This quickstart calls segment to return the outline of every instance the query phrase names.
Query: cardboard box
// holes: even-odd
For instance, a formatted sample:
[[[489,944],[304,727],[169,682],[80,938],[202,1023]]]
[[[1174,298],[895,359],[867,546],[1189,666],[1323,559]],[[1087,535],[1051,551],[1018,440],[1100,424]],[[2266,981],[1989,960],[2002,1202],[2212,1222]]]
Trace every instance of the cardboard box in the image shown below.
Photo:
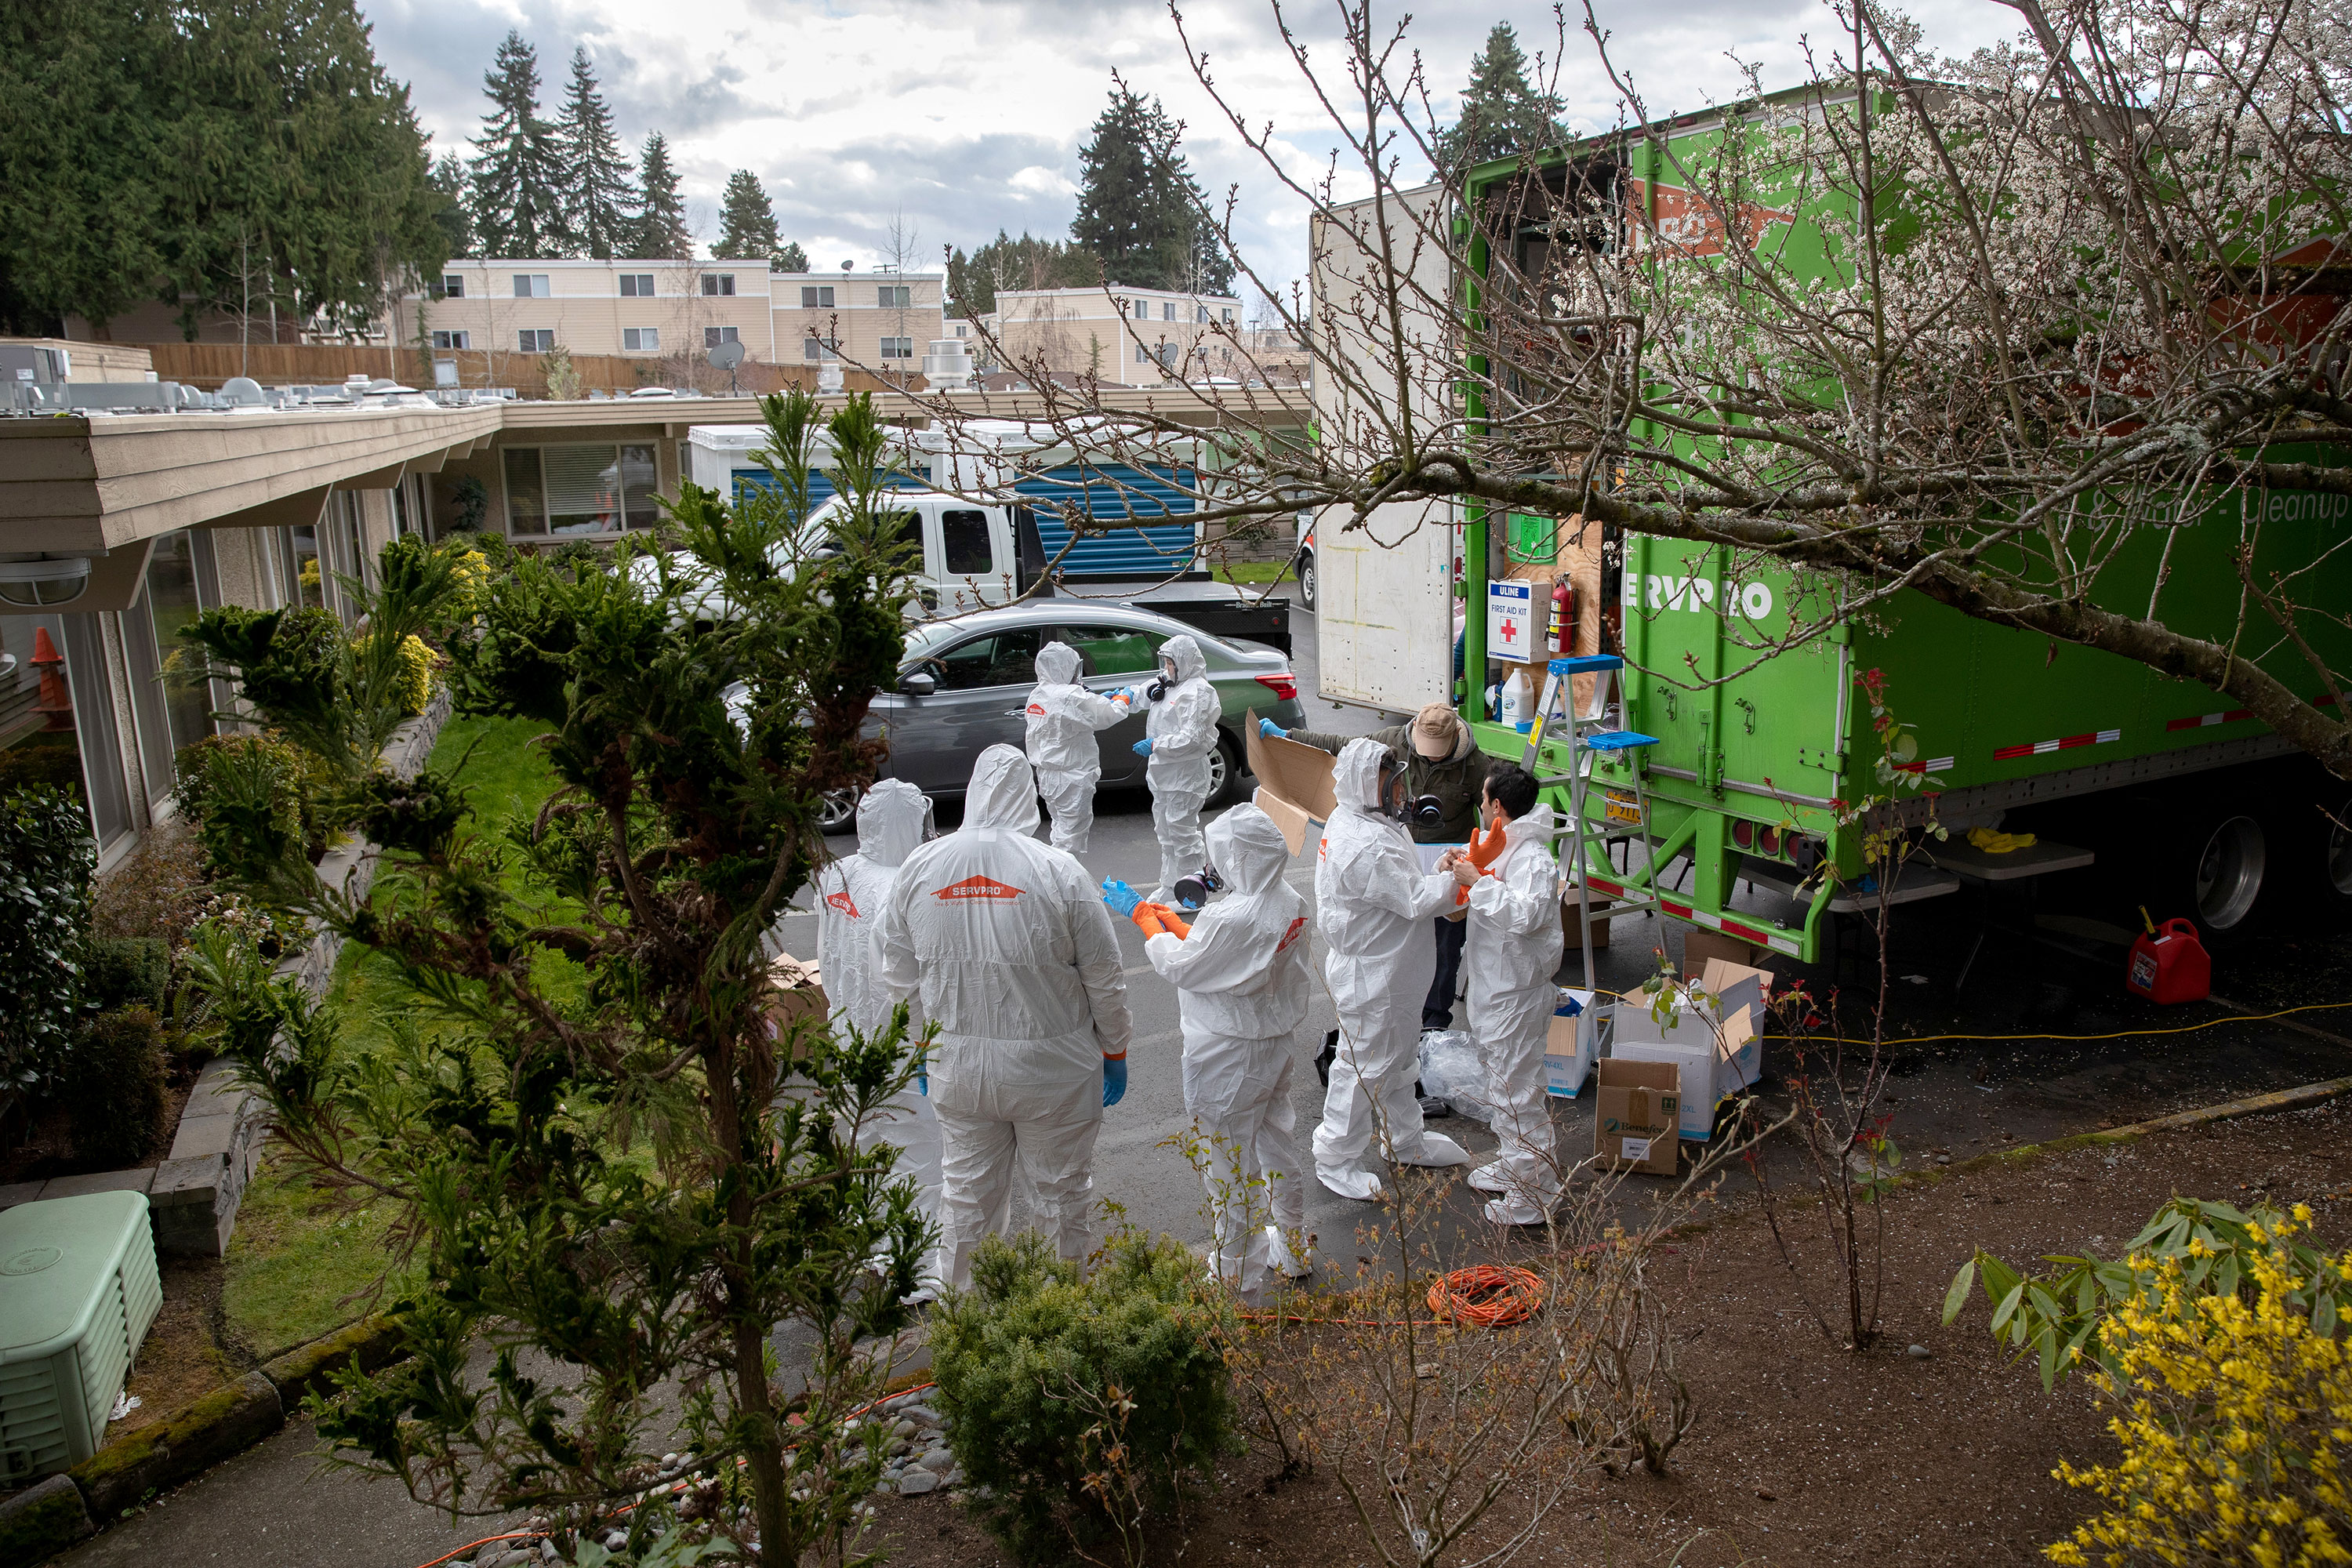
[[[1258,727],[1259,716],[1254,708],[1248,710],[1244,732],[1247,766],[1258,783],[1254,801],[1280,828],[1294,858],[1300,852],[1312,829],[1328,821],[1336,808],[1334,755],[1303,743],[1261,736]]]
[[[794,1026],[811,1018],[821,1026],[830,1012],[817,963],[786,955],[776,956],[770,963],[768,976],[772,988],[765,1011],[780,1039],[792,1038]],[[792,1044],[792,1059],[800,1060],[808,1058],[805,1029]]]
[[[1595,1154],[1614,1168],[1629,1165],[1642,1173],[1673,1176],[1678,1166],[1681,1093],[1678,1070],[1673,1064],[1629,1060],[1613,1057],[1599,1061],[1596,1070]]]
[[[1683,950],[1682,974],[1685,980],[1699,978],[1708,959],[1718,959],[1741,968],[1757,968],[1764,950],[1745,940],[1695,925],[1686,932]]]
[[[1583,950],[1579,932],[1579,912],[1577,900],[1572,891],[1562,900],[1562,926],[1565,952],[1578,952]],[[1610,945],[1611,919],[1605,912],[1610,906],[1607,900],[1594,900],[1591,905],[1591,917],[1588,927],[1594,951],[1607,949]]]
[[[1545,1058],[1547,1091],[1549,1095],[1575,1099],[1599,1060],[1601,1012],[1592,993],[1578,990],[1570,994],[1581,1005],[1582,1012],[1574,1017],[1554,1014],[1548,1029]]]
[[[1684,1069],[1683,1135],[1702,1140],[1711,1134],[1716,1108],[1721,1100],[1752,1085],[1760,1075],[1763,1014],[1770,976],[1762,971],[1713,958],[1706,961],[1697,980],[1676,987],[1669,1020],[1662,1022],[1653,1011],[1659,993],[1654,984],[1624,999],[1614,1011],[1612,1056],[1639,1061],[1673,1063]]]

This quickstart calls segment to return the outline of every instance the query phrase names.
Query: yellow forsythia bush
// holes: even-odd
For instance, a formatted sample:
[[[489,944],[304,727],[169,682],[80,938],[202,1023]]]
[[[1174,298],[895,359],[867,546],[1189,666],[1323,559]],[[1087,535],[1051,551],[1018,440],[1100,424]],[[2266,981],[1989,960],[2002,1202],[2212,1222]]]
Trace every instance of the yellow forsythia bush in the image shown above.
[[[2352,1565],[2352,1500],[2344,1468],[2352,1453],[2352,1366],[2330,1306],[2320,1309],[2321,1323],[2292,1297],[2310,1285],[2289,1241],[2310,1226],[2310,1210],[2298,1205],[2291,1219],[2254,1232],[2259,1247],[2245,1253],[2252,1276],[2235,1290],[2196,1282],[2193,1259],[2135,1258],[2148,1288],[2110,1310],[2099,1331],[2114,1363],[2091,1373],[2097,1386],[2123,1412],[2108,1424],[2124,1448],[2118,1464],[2084,1468],[2063,1463],[2055,1476],[2100,1497],[2107,1507],[2044,1552],[2054,1563],[2081,1565]],[[2319,1257],[2317,1266],[2352,1281],[2352,1254]]]
[[[402,679],[400,690],[404,710],[412,716],[422,714],[430,700],[434,676],[439,659],[432,648],[417,636],[411,634],[404,637],[398,649]]]

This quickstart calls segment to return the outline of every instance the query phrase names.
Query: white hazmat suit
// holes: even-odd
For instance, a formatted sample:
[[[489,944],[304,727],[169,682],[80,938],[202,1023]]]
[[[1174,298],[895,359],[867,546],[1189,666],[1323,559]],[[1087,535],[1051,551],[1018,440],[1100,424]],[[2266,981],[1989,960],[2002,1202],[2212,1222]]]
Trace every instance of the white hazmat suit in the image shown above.
[[[1550,1210],[1561,1185],[1547,1097],[1545,1054],[1547,1034],[1559,994],[1553,979],[1563,952],[1559,868],[1549,847],[1559,826],[1553,806],[1541,803],[1504,826],[1505,848],[1469,889],[1465,951],[1470,1025],[1486,1072],[1492,1130],[1501,1141],[1497,1160],[1472,1173],[1473,1185],[1501,1194],[1485,1206],[1487,1219],[1501,1224],[1538,1224]]]
[[[881,780],[866,792],[856,809],[859,852],[824,867],[815,878],[819,969],[836,1026],[845,1022],[869,1037],[887,1028],[897,1002],[881,982],[877,937],[889,892],[902,865],[923,842],[931,804],[915,786],[901,780]],[[898,1169],[916,1181],[921,1214],[935,1226],[940,1220],[941,1134],[934,1108],[918,1083],[911,1083],[894,1096],[883,1114],[862,1130],[858,1142],[862,1151],[887,1142],[900,1148]],[[943,1253],[936,1250],[924,1259],[920,1279],[924,1289],[935,1292],[940,1281]],[[919,1038],[922,1016],[917,1008],[910,1018],[910,1038]]]
[[[1205,861],[1205,846],[1199,818],[1211,784],[1211,755],[1216,750],[1221,699],[1207,678],[1204,657],[1192,636],[1179,634],[1161,645],[1160,658],[1174,675],[1162,697],[1150,704],[1145,734],[1150,744],[1147,774],[1152,795],[1154,828],[1161,852],[1160,879],[1155,900],[1171,902],[1177,879],[1198,873]]]
[[[1083,663],[1076,650],[1064,642],[1048,642],[1034,659],[1038,680],[1024,706],[1025,750],[1051,817],[1051,844],[1074,856],[1087,851],[1093,820],[1093,797],[1102,772],[1096,731],[1111,727],[1130,714],[1127,702],[1097,693],[1078,683]]]
[[[1099,892],[1076,859],[1034,838],[1038,809],[1032,770],[1019,750],[1000,743],[983,750],[971,774],[961,827],[919,848],[902,867],[885,909],[881,938],[883,981],[892,997],[916,996],[939,1032],[930,1055],[929,1091],[944,1136],[942,1205],[950,1282],[969,1285],[971,1257],[983,1235],[1009,1227],[1012,1175],[1017,1159],[1036,1192],[1037,1225],[1054,1237],[1063,1258],[1083,1258],[1089,1249],[1091,1159],[1103,1110],[1107,1058],[1124,1061],[1130,1031],[1118,941]]]
[[[1178,990],[1182,1037],[1182,1075],[1186,1108],[1208,1145],[1204,1173],[1214,1220],[1211,1268],[1253,1301],[1262,1289],[1270,1260],[1287,1273],[1301,1273],[1298,1237],[1305,1216],[1303,1180],[1291,1097],[1295,1034],[1309,1001],[1308,923],[1305,900],[1283,879],[1291,854],[1280,830],[1256,805],[1243,805],[1219,817],[1206,831],[1207,854],[1223,879],[1227,897],[1203,910],[1182,938],[1165,932],[1149,937],[1144,949],[1156,972]]]
[[[1336,806],[1320,843],[1316,879],[1317,920],[1327,946],[1326,973],[1337,1010],[1340,1037],[1313,1147],[1318,1180],[1340,1195],[1361,1200],[1379,1196],[1382,1186],[1371,1161],[1381,1153],[1399,1163],[1436,1166],[1468,1163],[1465,1151],[1444,1135],[1423,1131],[1415,1083],[1420,1011],[1434,964],[1423,922],[1454,904],[1458,885],[1450,873],[1423,873],[1408,830],[1380,810],[1384,745],[1360,737],[1341,750],[1335,770]]]

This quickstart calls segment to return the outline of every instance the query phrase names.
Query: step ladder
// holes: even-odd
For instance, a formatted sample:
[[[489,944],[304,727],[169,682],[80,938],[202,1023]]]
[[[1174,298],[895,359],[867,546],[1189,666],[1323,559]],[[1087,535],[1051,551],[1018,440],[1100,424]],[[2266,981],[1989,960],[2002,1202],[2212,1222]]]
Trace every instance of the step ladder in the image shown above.
[[[1629,772],[1640,825],[1623,833],[1611,833],[1605,807],[1598,833],[1587,820],[1585,808],[1595,761],[1659,744],[1657,738],[1622,728],[1618,699],[1623,660],[1618,655],[1585,655],[1550,659],[1538,713],[1520,763],[1541,786],[1567,785],[1571,807],[1562,868],[1576,889],[1585,990],[1595,990],[1590,868],[1592,850],[1598,845],[1604,866],[1609,866],[1607,847],[1612,838],[1639,837],[1647,848],[1652,817],[1642,769],[1636,766]],[[1648,868],[1652,882],[1646,898],[1633,898],[1629,888],[1612,880],[1608,886],[1617,911],[1660,912],[1654,867]],[[1566,772],[1548,774],[1538,770],[1546,733],[1566,736],[1569,754]],[[1590,713],[1574,713],[1573,678],[1580,674],[1593,677],[1593,700]]]

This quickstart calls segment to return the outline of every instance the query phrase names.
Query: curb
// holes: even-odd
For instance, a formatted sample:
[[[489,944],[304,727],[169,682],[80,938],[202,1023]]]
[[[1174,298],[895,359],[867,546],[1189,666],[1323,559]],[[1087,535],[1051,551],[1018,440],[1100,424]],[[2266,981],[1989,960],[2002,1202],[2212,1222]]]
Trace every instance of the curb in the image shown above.
[[[289,1415],[299,1418],[307,1394],[328,1388],[333,1373],[355,1363],[364,1371],[374,1371],[399,1359],[404,1331],[390,1317],[370,1318],[282,1354],[222,1388],[102,1447],[89,1458],[0,1502],[0,1561],[30,1568],[110,1525],[151,1498],[184,1482],[281,1430]]]

